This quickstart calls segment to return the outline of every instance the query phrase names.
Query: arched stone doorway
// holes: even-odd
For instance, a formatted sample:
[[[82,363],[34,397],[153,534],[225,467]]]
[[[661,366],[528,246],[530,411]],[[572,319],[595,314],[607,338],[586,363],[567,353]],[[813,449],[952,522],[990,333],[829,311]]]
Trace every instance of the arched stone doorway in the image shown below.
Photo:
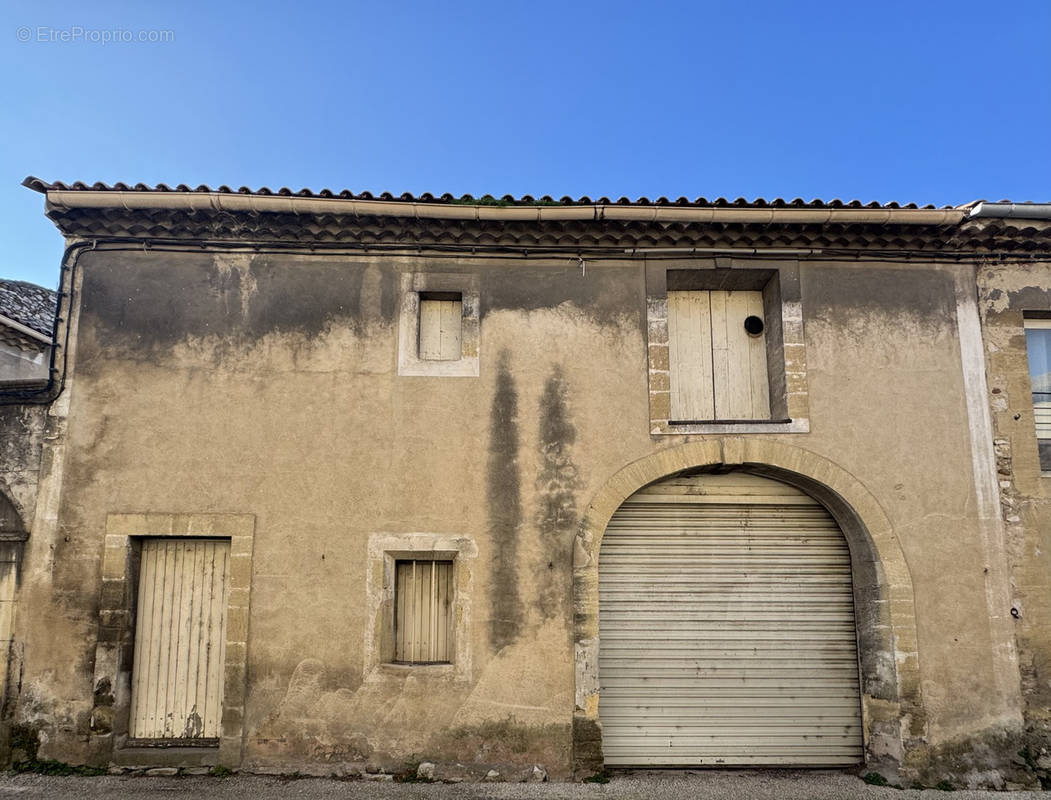
[[[819,502],[837,523],[849,547],[856,619],[862,715],[863,756],[866,764],[895,768],[903,763],[906,752],[921,744],[926,728],[920,695],[912,584],[904,557],[889,523],[875,499],[854,477],[828,460],[809,451],[770,440],[729,438],[694,442],[664,450],[628,465],[613,476],[593,499],[576,540],[574,555],[574,627],[576,674],[574,729],[574,763],[580,773],[590,772],[603,767],[598,659],[599,655],[599,552],[607,525],[621,504],[639,489],[675,474],[706,470],[739,471],[776,480],[798,488]]]
[[[0,710],[8,713],[11,707],[8,696],[10,666],[15,658],[12,652],[14,645],[12,638],[16,592],[25,541],[28,537],[28,533],[18,509],[4,491],[0,489]],[[7,719],[0,719],[0,726],[7,724]],[[17,689],[17,681],[13,685]]]
[[[689,471],[648,485],[625,500],[607,525],[599,557],[600,630],[599,667],[604,758],[606,766],[851,766],[862,762],[861,710],[850,554],[844,536],[827,510],[803,491],[785,483],[739,470]]]

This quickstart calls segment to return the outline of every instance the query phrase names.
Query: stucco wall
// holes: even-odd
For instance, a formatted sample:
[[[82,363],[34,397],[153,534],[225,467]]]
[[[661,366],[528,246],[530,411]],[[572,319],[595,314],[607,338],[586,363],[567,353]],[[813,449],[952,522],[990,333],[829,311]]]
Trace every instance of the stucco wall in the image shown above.
[[[645,265],[640,261],[589,263],[585,271],[574,261],[93,252],[81,257],[75,367],[69,379],[69,428],[56,527],[49,540],[34,543],[23,597],[35,615],[25,665],[22,717],[44,730],[42,755],[67,760],[107,761],[118,735],[94,723],[100,584],[107,515],[143,513],[255,515],[241,766],[296,769],[359,763],[393,767],[426,760],[543,765],[557,778],[573,768],[575,691],[573,545],[593,499],[628,464],[706,437],[650,434]],[[1008,595],[999,514],[987,514],[990,495],[980,476],[986,446],[971,398],[985,396],[970,367],[982,354],[960,336],[961,313],[975,315],[973,272],[965,266],[799,263],[810,432],[754,435],[754,441],[783,444],[832,463],[874,498],[905,561],[915,594],[914,641],[906,670],[920,700],[903,734],[916,770],[938,754],[1022,727],[1013,631],[1004,627],[1000,599]],[[469,670],[449,671],[367,666],[370,597],[382,588],[368,558],[370,536],[434,534],[463,539],[478,552],[467,563],[470,591]],[[410,377],[397,375],[401,273],[442,270],[477,276],[481,316],[479,377]],[[959,769],[1004,760],[1002,747]]]
[[[47,417],[47,407],[40,405],[0,405],[0,489],[14,507],[25,530],[31,529],[36,504],[37,488],[41,467],[42,445]]]

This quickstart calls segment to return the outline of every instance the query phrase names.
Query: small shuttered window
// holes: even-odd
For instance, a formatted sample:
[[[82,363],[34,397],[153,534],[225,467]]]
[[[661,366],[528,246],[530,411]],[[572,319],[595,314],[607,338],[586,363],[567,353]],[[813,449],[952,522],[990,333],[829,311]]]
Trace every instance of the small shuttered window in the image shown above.
[[[668,291],[669,364],[672,419],[682,421],[713,421],[768,420],[770,416],[770,396],[762,293],[758,291],[694,291]]]
[[[419,359],[424,360],[438,360],[442,361],[459,360],[462,354],[462,316],[463,308],[462,295],[458,293],[440,292],[432,292],[420,294],[419,345]]]
[[[1051,472],[1051,319],[1025,319],[1025,326],[1027,349],[1035,424],[1039,453],[1040,467],[1043,472]]]
[[[452,659],[452,623],[453,561],[419,560],[396,560],[395,570],[395,662],[408,664],[449,663]]]

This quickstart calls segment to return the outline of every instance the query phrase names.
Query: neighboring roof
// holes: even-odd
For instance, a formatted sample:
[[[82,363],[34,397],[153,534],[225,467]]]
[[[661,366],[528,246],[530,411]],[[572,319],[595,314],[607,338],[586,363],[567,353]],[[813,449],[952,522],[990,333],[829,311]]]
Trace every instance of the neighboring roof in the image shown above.
[[[0,279],[0,315],[32,330],[50,339],[52,334],[57,298],[55,291],[28,282]]]
[[[752,248],[931,253],[973,256],[1002,253],[1045,254],[1051,252],[1051,220],[1006,218],[997,214],[969,220],[968,214],[980,201],[949,207],[811,200],[647,199],[521,197],[402,195],[261,188],[261,190],[136,184],[49,183],[30,176],[23,185],[46,195],[45,213],[67,237],[82,239],[130,239],[143,242],[180,240],[203,244],[221,241],[390,248],[510,248],[520,251],[624,252],[666,248],[704,250]]]

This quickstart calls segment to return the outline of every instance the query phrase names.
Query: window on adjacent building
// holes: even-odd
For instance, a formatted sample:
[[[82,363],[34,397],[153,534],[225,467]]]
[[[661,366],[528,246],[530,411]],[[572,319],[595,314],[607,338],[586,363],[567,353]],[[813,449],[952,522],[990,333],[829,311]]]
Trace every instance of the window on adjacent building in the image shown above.
[[[1051,472],[1051,319],[1025,319],[1025,329],[1031,388],[1041,471]]]
[[[414,559],[395,561],[395,662],[411,664],[446,663],[452,662],[453,561]]]
[[[462,327],[463,305],[461,293],[448,292],[421,292],[419,308],[419,359],[424,360],[451,361],[460,359],[462,354]]]
[[[669,370],[671,419],[678,421],[730,421],[770,419],[770,387],[767,363],[767,347],[763,292],[746,290],[672,290],[669,285],[668,298]]]

